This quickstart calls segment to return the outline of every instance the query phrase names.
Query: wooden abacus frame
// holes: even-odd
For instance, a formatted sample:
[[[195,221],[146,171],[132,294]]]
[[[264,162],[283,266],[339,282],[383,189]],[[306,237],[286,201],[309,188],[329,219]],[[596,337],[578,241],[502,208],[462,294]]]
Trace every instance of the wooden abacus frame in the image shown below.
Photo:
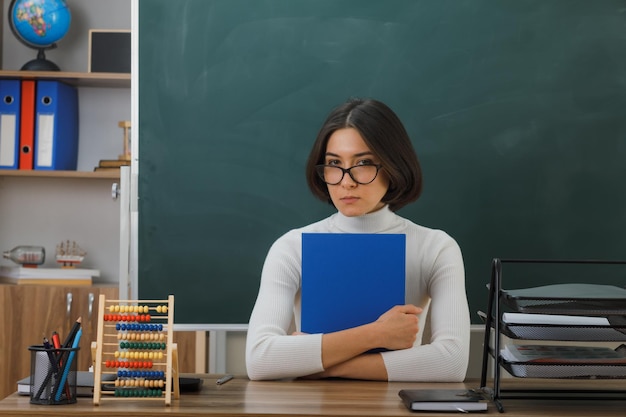
[[[111,399],[120,400],[164,400],[166,405],[171,405],[172,391],[176,400],[180,397],[177,347],[173,340],[174,295],[170,295],[167,300],[107,300],[105,295],[101,294],[99,298],[97,341],[92,344],[92,353],[95,349],[94,362],[94,391],[93,402],[97,406],[107,393]],[[132,362],[119,361],[120,356],[128,353],[142,356],[154,354],[142,351],[136,352],[120,347],[121,336],[128,335],[146,334],[147,330],[134,330],[135,326],[139,325],[167,321],[156,325],[162,324],[162,330],[158,330],[159,337],[164,334],[166,342],[164,358],[166,362],[161,362],[161,355],[157,358]],[[117,379],[113,382],[120,383],[155,380],[155,378],[144,379],[135,377],[125,377],[121,379],[118,375],[119,366],[113,371],[103,371],[103,367],[112,368],[106,367],[107,361],[128,365],[129,368],[142,368],[146,366],[150,368],[165,369],[164,378],[158,378],[159,383],[164,380],[165,389],[158,396],[143,396],[141,392],[148,392],[152,395],[155,390],[141,390],[141,386],[116,385],[115,391],[103,390],[101,385],[112,381],[102,381],[103,373],[115,374]],[[108,310],[116,317],[112,320],[104,320]],[[140,395],[118,396],[117,393],[138,394]],[[134,321],[142,322],[136,325],[124,323]],[[126,333],[127,329],[136,333]]]

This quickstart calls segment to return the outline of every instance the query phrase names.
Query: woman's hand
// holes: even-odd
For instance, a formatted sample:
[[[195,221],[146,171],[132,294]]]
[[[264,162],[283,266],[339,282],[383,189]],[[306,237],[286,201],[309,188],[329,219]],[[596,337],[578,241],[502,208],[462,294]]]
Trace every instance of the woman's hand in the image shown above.
[[[407,349],[412,347],[416,339],[417,334],[419,330],[419,321],[417,315],[421,313],[422,309],[411,304],[395,306],[383,314],[372,324],[376,330],[380,343],[380,347],[386,348],[392,350]]]

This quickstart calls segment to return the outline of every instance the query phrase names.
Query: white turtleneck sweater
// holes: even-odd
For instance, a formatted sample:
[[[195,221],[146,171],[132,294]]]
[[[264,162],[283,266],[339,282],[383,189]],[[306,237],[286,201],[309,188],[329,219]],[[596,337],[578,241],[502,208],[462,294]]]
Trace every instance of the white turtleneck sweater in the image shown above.
[[[423,308],[420,318],[420,330],[413,348],[381,353],[387,372],[389,381],[462,381],[466,375],[469,353],[470,321],[465,288],[463,260],[458,243],[444,232],[420,226],[397,215],[386,207],[376,212],[356,217],[347,217],[337,213],[325,219],[302,228],[291,230],[277,240],[270,249],[263,268],[259,292],[249,323],[246,346],[246,363],[248,375],[252,380],[262,380],[300,377],[323,371],[322,358],[322,334],[291,336],[292,331],[300,331],[301,271],[301,233],[393,233],[406,235],[406,303]],[[430,321],[431,339],[422,342],[424,324],[428,316]]]

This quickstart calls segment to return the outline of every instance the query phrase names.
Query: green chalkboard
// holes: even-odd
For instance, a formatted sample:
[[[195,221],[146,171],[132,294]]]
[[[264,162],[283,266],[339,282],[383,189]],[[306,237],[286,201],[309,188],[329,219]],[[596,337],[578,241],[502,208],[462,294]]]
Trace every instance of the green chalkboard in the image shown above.
[[[466,264],[467,288],[473,322],[480,322],[475,312],[486,307],[491,258],[624,258],[626,245],[626,0],[547,0],[141,0],[139,10],[139,297],[148,299],[174,294],[176,323],[246,323],[256,296],[263,260],[272,242],[288,230],[323,218],[334,210],[311,196],[304,180],[304,164],[317,130],[330,109],[350,96],[373,97],[388,103],[406,124],[424,167],[424,197],[399,213],[422,225],[445,230],[460,243]],[[541,285],[547,278],[531,271],[515,281],[510,287]]]

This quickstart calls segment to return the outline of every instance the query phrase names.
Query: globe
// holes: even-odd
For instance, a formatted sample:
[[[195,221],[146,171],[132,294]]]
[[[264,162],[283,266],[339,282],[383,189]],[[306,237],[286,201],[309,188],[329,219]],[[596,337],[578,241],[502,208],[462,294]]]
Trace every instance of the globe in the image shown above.
[[[30,70],[59,71],[58,66],[45,58],[45,50],[55,48],[57,42],[67,34],[71,21],[71,14],[65,0],[12,0],[9,6],[8,16],[10,28],[17,39],[27,46],[37,50],[38,52],[37,58],[25,64],[21,70]]]

